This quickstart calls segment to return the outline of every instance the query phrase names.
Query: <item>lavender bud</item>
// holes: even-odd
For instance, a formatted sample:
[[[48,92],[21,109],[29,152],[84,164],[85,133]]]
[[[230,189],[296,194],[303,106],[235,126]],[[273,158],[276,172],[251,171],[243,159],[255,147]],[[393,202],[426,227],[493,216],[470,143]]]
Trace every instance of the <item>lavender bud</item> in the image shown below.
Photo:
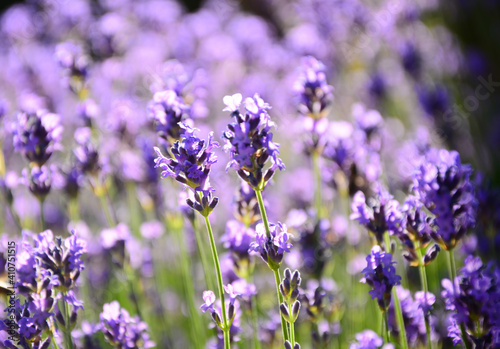
[[[223,325],[220,318],[219,314],[217,312],[213,312],[212,314],[212,318],[220,329],[221,327],[222,329]]]
[[[290,318],[290,314],[289,313],[288,308],[285,303],[282,303],[280,306],[280,310],[283,317],[286,321],[290,323],[292,322]]]
[[[48,337],[40,344],[39,349],[48,349],[51,343],[51,338],[50,336]]]
[[[293,305],[292,308],[292,312],[291,316],[292,322],[295,322],[298,316],[300,311],[301,305],[300,301],[296,300]]]
[[[234,304],[230,304],[229,307],[228,312],[228,316],[231,322],[235,315],[235,308]]]
[[[292,349],[292,345],[291,344],[287,339],[284,344],[285,349]]]
[[[424,264],[427,265],[431,263],[437,256],[441,249],[440,249],[439,245],[435,244],[426,252],[426,253],[424,257]]]
[[[63,316],[59,309],[56,309],[55,313],[56,317],[55,315],[57,321],[65,328],[66,326],[66,324]]]

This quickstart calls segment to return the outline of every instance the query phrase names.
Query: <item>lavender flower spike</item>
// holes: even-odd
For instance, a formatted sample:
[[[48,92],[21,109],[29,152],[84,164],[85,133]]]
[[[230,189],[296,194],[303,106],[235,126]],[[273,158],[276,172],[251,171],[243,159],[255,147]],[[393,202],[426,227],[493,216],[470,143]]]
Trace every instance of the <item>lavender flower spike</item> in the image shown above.
[[[302,57],[301,64],[301,70],[300,75],[294,86],[294,89],[298,98],[298,109],[301,114],[307,116],[317,119],[324,117],[327,114],[325,113],[333,98],[333,87],[327,84],[325,70],[325,66],[315,58],[311,56]]]
[[[372,299],[376,299],[380,308],[384,313],[388,308],[391,301],[391,293],[392,287],[400,284],[401,277],[396,274],[395,263],[392,259],[392,254],[382,251],[381,246],[375,245],[366,259],[367,263],[367,267],[362,272],[366,275],[361,280],[361,282],[366,283],[372,287],[370,294]]]
[[[214,197],[212,193],[215,189],[209,185],[209,175],[211,167],[218,160],[212,151],[213,147],[218,147],[218,143],[213,141],[213,133],[209,134],[208,142],[195,136],[195,130],[184,124],[180,124],[181,128],[184,130],[180,140],[176,141],[171,149],[172,157],[165,157],[157,146],[154,148],[158,156],[155,160],[156,167],[162,168],[162,178],[173,177],[179,182],[192,189],[195,195],[194,196],[195,202],[191,199],[187,199],[187,204],[193,209],[206,216],[214,209],[218,202],[218,198]]]
[[[256,227],[256,241],[252,242],[250,245],[249,251],[258,252],[262,258],[272,270],[278,269],[282,261],[285,252],[289,252],[292,245],[289,241],[290,237],[286,226],[278,221],[278,225],[270,223],[269,229],[270,231],[270,237],[268,240],[266,233],[265,228],[263,223],[259,223]]]
[[[452,151],[432,149],[429,153],[425,162],[415,171],[413,182],[413,189],[421,202],[436,216],[435,223],[438,228],[436,232],[431,232],[431,237],[446,250],[452,250],[461,238],[466,234],[467,230],[475,225],[475,220],[477,201],[474,195],[474,188],[470,180],[472,169],[469,165],[462,165],[458,152]]]
[[[245,112],[241,113],[239,109],[242,99],[241,93],[236,95],[223,97],[226,105],[225,111],[231,111],[231,116],[235,118],[235,122],[227,125],[228,130],[224,131],[223,138],[227,141],[224,150],[230,153],[231,159],[225,170],[232,168],[236,170],[241,178],[252,186],[252,188],[262,190],[278,168],[282,171],[285,167],[282,161],[279,157],[279,144],[274,143],[272,139],[273,135],[269,130],[275,125],[271,120],[267,110],[271,108],[257,93],[253,98],[246,98],[243,103]],[[264,173],[264,168],[270,157],[272,164]]]
[[[31,162],[41,166],[47,161],[55,150],[61,150],[60,144],[63,128],[61,124],[59,115],[50,113],[44,110],[40,110],[35,113],[28,113],[22,112],[18,114],[17,121],[13,126],[13,142],[15,150],[20,152]]]

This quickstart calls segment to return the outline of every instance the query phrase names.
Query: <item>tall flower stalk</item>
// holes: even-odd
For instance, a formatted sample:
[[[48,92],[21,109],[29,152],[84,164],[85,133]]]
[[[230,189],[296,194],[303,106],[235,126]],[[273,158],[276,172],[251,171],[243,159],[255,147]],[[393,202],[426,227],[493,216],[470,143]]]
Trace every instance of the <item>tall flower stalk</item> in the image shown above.
[[[154,147],[158,156],[155,160],[156,166],[162,168],[162,178],[172,177],[189,188],[194,194],[185,201],[189,207],[198,212],[204,217],[209,238],[212,255],[215,265],[219,296],[221,301],[222,321],[215,321],[224,334],[224,348],[230,348],[230,330],[231,324],[228,320],[228,315],[226,311],[226,304],[224,294],[224,287],[221,269],[214,236],[209,217],[210,214],[218,203],[218,198],[213,196],[214,188],[210,186],[209,179],[210,168],[218,160],[211,150],[219,144],[213,141],[213,132],[209,136],[208,142],[199,138],[195,134],[195,130],[188,126],[181,123],[179,125],[183,131],[181,135],[181,139],[176,141],[170,149],[171,157],[165,157],[158,147]]]
[[[281,280],[279,270],[284,252],[289,252],[291,245],[288,241],[289,237],[285,226],[280,223],[276,225],[269,222],[262,195],[263,190],[278,168],[282,171],[285,167],[279,156],[279,145],[273,142],[273,135],[270,131],[274,125],[267,111],[271,108],[257,93],[253,98],[246,98],[243,104],[245,112],[239,112],[242,101],[242,94],[235,94],[224,97],[225,111],[229,111],[236,122],[228,124],[227,129],[222,136],[226,142],[224,149],[230,153],[231,159],[227,166],[226,171],[230,168],[236,170],[240,178],[251,186],[256,195],[263,223],[257,225],[256,242],[252,243],[251,250],[259,253],[264,261],[274,273],[278,300],[279,304],[283,304],[283,297],[279,290]],[[289,333],[285,318],[281,316],[282,333],[284,341],[289,340]],[[269,158],[272,165],[266,168]]]

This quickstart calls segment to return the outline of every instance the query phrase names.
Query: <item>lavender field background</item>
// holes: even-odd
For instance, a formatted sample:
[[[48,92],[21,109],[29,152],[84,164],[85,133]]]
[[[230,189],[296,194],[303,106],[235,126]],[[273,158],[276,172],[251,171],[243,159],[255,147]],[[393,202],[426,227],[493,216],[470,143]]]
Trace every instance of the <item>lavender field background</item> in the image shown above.
[[[500,348],[500,190],[500,136],[499,7],[495,1],[302,0],[204,1],[143,0],[30,0],[3,3],[0,19],[0,306],[0,348],[46,349],[135,348],[254,348]]]

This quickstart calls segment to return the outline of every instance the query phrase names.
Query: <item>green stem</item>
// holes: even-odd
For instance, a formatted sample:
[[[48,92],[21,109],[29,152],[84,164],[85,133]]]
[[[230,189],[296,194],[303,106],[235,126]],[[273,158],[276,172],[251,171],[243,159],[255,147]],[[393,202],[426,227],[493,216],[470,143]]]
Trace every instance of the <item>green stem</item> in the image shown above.
[[[272,238],[271,237],[268,219],[262,196],[261,190],[254,189],[256,194],[261,215],[265,229],[268,239]],[[281,282],[279,273],[279,269],[273,270],[275,277],[276,286],[278,299],[278,308],[283,302],[283,297],[279,289],[279,286]],[[282,332],[284,341],[289,340],[288,329],[286,323],[286,321],[283,316],[281,316]]]
[[[180,258],[184,287],[188,301],[189,311],[191,315],[190,322],[192,322],[192,326],[189,326],[191,336],[195,348],[200,349],[204,347],[205,333],[200,322],[200,317],[199,310],[194,303],[195,299],[195,292],[193,284],[193,279],[190,277],[191,273],[191,267],[189,257],[187,253],[187,250],[181,228],[175,227],[174,230],[178,239]]]
[[[317,217],[321,219],[323,216],[322,197],[321,193],[322,187],[321,183],[322,183],[320,167],[319,158],[319,154],[316,150],[312,154],[313,169],[314,173],[315,193],[315,206]]]
[[[215,289],[214,281],[212,275],[213,275],[210,271],[211,266],[204,247],[204,243],[203,237],[199,228],[197,222],[196,218],[194,218],[191,223],[195,235],[197,247],[201,262],[206,282],[207,289]]]
[[[230,329],[227,317],[225,300],[222,275],[217,251],[214,237],[210,222],[208,216],[205,216],[205,221],[210,241],[211,248],[217,276],[219,295],[221,302],[221,308],[223,321],[224,343],[224,348],[226,349],[230,348],[230,340],[229,331]]]
[[[394,286],[392,289],[392,296],[394,303],[394,307],[400,335],[401,348],[406,349],[408,348],[407,338],[401,306],[397,293],[396,289]],[[384,233],[384,238],[386,247],[386,251],[390,252],[390,248],[391,244],[390,239],[388,232]]]
[[[76,222],[80,220],[78,197],[78,196],[75,197],[70,199],[68,205],[68,211],[71,221]]]
[[[289,323],[290,325],[290,340],[292,348],[294,348],[295,344],[295,336],[294,321],[293,321]],[[292,315],[292,307],[289,303],[288,305],[288,310],[291,317]]]
[[[423,261],[423,257],[420,244],[416,246],[417,255],[419,266],[419,271],[421,282],[424,292],[424,297],[427,305],[428,282],[427,281],[426,269]],[[429,318],[429,314],[424,312],[424,318],[426,330],[427,341],[428,349],[432,349],[432,343],[430,327]]]
[[[73,349],[74,347],[71,334],[70,325],[70,323],[69,304],[63,300],[64,306],[62,307],[64,312],[63,316],[64,316],[65,323],[64,334],[66,347],[70,349]]]
[[[258,316],[256,304],[257,303],[256,296],[257,295],[254,295],[254,299],[251,300],[251,313],[252,321],[253,333],[253,337],[254,349],[261,349],[261,345],[257,335],[258,333]]]
[[[455,281],[457,277],[456,272],[457,271],[456,267],[456,263],[454,255],[453,250],[448,250],[449,269],[450,277],[452,282],[453,288],[455,295],[458,291],[457,289],[456,291]],[[471,349],[471,346],[467,338],[465,327],[463,323],[459,325],[461,326],[460,327],[462,339],[466,348],[467,349]]]
[[[279,269],[277,269],[273,270],[274,273],[277,292],[278,298],[278,303],[280,306],[283,302],[283,297],[279,289],[279,286],[281,282],[279,271]],[[291,339],[288,332],[288,328],[287,323],[283,316],[281,314],[281,321],[282,333],[284,341]]]
[[[384,323],[384,327],[383,332],[384,340],[386,344],[390,343],[390,335],[388,323],[388,313],[386,310],[382,315]]]
[[[267,237],[269,238],[271,237],[270,233],[269,224],[266,211],[264,204],[262,195],[261,190],[255,189],[256,196],[257,198],[260,211],[263,222],[265,229]]]
[[[45,231],[46,229],[46,224],[44,214],[44,200],[39,200],[40,206],[40,218],[42,231]]]

